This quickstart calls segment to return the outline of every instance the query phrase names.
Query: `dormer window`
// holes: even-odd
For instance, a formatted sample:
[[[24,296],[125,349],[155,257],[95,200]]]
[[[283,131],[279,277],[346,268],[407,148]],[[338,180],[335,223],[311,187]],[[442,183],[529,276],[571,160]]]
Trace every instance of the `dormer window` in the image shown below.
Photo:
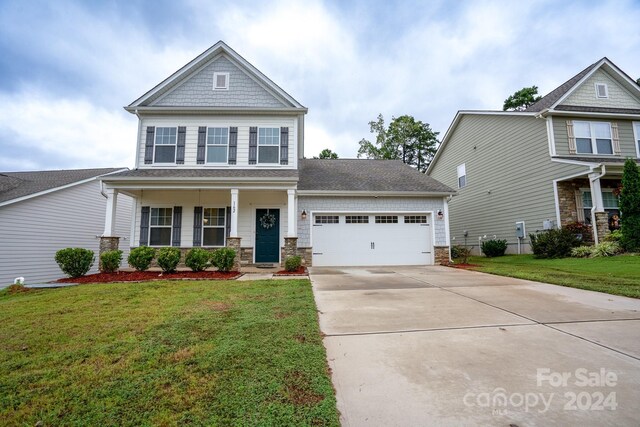
[[[215,72],[213,78],[213,89],[216,90],[228,90],[229,88],[229,73],[219,73]]]
[[[595,84],[596,96],[598,98],[608,98],[608,88],[606,84],[602,83],[597,83]]]

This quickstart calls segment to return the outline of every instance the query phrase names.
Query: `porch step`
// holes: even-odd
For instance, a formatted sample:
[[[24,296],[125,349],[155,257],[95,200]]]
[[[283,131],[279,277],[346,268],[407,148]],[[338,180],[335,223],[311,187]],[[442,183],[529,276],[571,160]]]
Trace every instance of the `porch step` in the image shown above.
[[[271,263],[258,263],[254,264],[254,267],[259,268],[269,269],[270,268],[275,268],[276,266],[275,264]]]

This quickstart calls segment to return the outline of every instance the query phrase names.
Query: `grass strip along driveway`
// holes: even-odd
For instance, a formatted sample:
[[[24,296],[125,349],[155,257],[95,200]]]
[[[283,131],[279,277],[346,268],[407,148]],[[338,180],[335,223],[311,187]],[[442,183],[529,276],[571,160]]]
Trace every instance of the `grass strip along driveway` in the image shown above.
[[[640,298],[640,256],[634,255],[623,255],[612,257],[586,258],[536,259],[531,255],[508,255],[501,257],[492,258],[480,257],[470,257],[469,263],[479,265],[471,269],[487,273],[577,288],[636,298]]]
[[[249,282],[219,281],[94,284],[61,289],[37,290],[14,294],[0,292],[0,417],[5,425],[34,425],[41,420],[44,425],[338,425],[338,417],[309,280],[270,280]]]

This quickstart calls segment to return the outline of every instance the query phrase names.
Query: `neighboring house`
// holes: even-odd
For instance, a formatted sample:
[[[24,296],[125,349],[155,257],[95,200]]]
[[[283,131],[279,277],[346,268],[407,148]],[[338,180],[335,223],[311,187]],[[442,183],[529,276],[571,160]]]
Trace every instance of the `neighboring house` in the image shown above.
[[[0,173],[0,287],[12,284],[16,277],[25,277],[27,284],[53,280],[64,276],[53,258],[57,250],[68,247],[80,247],[93,250],[96,254],[96,260],[91,272],[97,272],[100,237],[103,233],[105,220],[106,198],[101,192],[100,176],[125,170],[124,168],[104,168],[98,169],[64,170]],[[126,196],[119,200],[114,225],[118,232],[127,232],[130,228],[132,200]],[[130,246],[126,241],[121,244],[125,260]]]
[[[430,264],[449,259],[447,199],[455,191],[399,162],[362,160],[304,160],[304,117],[308,110],[224,43],[219,42],[125,108],[139,118],[136,169],[104,177],[105,190],[109,198],[107,219],[113,215],[112,203],[122,193],[134,198],[133,226],[130,233],[131,246],[149,245],[153,247],[174,246],[187,250],[193,247],[216,248],[226,246],[235,248],[240,254],[236,268],[249,264],[279,264],[292,254],[299,254],[307,265],[351,265]],[[104,239],[105,247],[117,245],[119,234],[114,229]]]
[[[452,240],[454,245],[466,243],[478,247],[481,238],[507,239],[510,253],[518,252],[518,243],[523,243],[522,250],[529,251],[529,233],[580,222],[590,227],[584,239],[597,242],[618,225],[618,195],[624,159],[640,157],[640,86],[606,57],[582,71],[522,112],[482,111],[458,111],[426,173],[459,191],[450,203]],[[518,241],[516,223],[521,223],[524,237]]]

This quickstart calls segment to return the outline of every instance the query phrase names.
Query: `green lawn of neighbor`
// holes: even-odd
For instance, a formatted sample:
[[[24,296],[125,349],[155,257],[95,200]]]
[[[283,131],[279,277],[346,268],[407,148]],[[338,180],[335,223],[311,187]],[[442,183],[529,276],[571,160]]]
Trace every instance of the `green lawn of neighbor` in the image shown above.
[[[338,415],[309,280],[269,280],[251,282],[229,281],[186,281],[81,285],[76,287],[33,291],[12,294],[0,290],[0,425],[54,425],[77,426],[209,425],[338,426]]]
[[[585,258],[537,259],[530,255],[509,255],[495,258],[477,257],[469,257],[469,263],[480,265],[473,269],[482,272],[584,289],[631,297],[640,299],[640,256],[634,255],[621,255],[613,257]]]

